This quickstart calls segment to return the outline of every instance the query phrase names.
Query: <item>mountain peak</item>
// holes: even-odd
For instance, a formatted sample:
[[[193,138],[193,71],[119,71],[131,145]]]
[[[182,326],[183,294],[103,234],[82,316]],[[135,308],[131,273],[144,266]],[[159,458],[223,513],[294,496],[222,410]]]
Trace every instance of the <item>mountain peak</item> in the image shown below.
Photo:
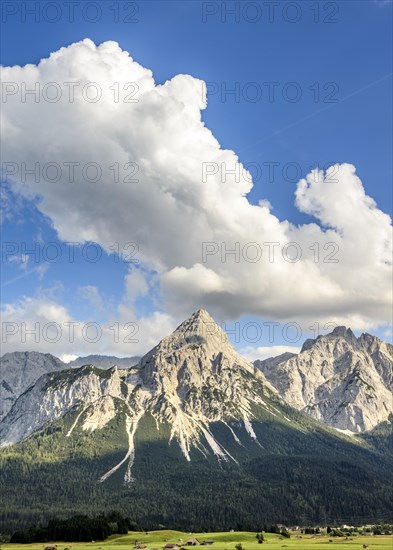
[[[345,326],[338,326],[333,329],[333,330],[328,337],[330,336],[331,337],[342,338],[355,349],[357,349],[359,344],[358,345],[358,341],[356,337],[350,328],[346,328]]]
[[[189,318],[184,321],[184,323],[191,322],[203,323],[207,324],[216,325],[218,326],[214,319],[213,319],[206,309],[199,309],[193,313]]]
[[[322,343],[322,345],[325,345],[325,340],[328,339],[342,338],[354,347],[357,348],[358,346],[358,341],[351,329],[344,326],[336,326],[333,331],[325,335],[318,335],[317,338],[309,338],[303,343],[300,354],[313,348],[316,343]]]
[[[220,347],[223,345],[230,345],[228,339],[225,333],[221,328],[214,320],[206,310],[202,309],[197,309],[189,318],[182,322],[172,334],[164,340],[167,341],[183,340],[187,343],[208,343],[211,345]]]
[[[208,311],[202,308],[200,308],[193,313],[191,317],[194,317],[207,318],[211,320],[212,320],[212,318],[208,312]]]
[[[380,345],[386,343],[378,337],[370,334],[368,333],[362,333],[358,340],[360,344],[367,344],[372,345],[370,344]]]
[[[351,336],[349,337],[354,337],[354,335],[351,329],[344,326],[336,326],[333,330],[331,334],[335,336],[339,336],[346,337]]]
[[[271,359],[257,363],[266,377],[288,403],[332,427],[357,432],[366,431],[387,420],[392,411],[392,396],[391,398],[393,348],[372,335],[363,334],[358,340],[351,329],[344,326],[336,326],[332,332],[304,342],[300,354],[275,364]]]

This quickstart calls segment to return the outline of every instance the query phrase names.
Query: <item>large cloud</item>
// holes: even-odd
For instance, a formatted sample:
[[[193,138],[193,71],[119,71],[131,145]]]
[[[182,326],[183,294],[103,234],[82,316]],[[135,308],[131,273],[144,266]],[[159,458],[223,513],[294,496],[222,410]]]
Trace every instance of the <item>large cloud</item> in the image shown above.
[[[2,313],[2,353],[17,351],[33,350],[56,355],[86,355],[100,353],[127,356],[142,355],[156,345],[158,341],[172,332],[176,326],[174,319],[168,314],[155,312],[147,316],[137,316],[132,307],[122,304],[102,323],[93,322],[94,314],[89,318],[75,318],[66,307],[57,300],[55,289],[49,289],[32,297],[23,297],[16,303],[4,305]],[[89,287],[88,298],[91,293],[96,300],[99,296],[95,287]]]
[[[155,85],[151,72],[138,64],[113,41],[97,46],[88,39],[60,50],[38,64],[3,69],[3,81],[11,83],[3,110],[3,133],[8,137],[2,151],[4,161],[16,163],[19,172],[9,177],[18,184],[22,162],[30,168],[38,162],[42,171],[46,163],[56,163],[63,168],[59,182],[48,182],[54,171],[36,181],[30,174],[20,192],[42,197],[39,207],[52,221],[61,239],[69,241],[94,240],[110,251],[114,242],[122,249],[131,241],[139,244],[138,256],[145,268],[157,271],[166,308],[178,317],[203,306],[222,318],[234,318],[246,313],[270,318],[344,322],[356,328],[372,327],[389,321],[391,293],[391,221],[366,194],[353,166],[346,164],[333,166],[325,173],[314,171],[297,185],[296,206],[318,221],[297,227],[274,216],[265,201],[253,206],[246,197],[253,183],[233,151],[223,149],[201,119],[201,112],[206,106],[202,82],[188,75],[179,75],[162,85]],[[82,166],[90,162],[98,163],[103,171],[101,182],[91,183],[80,176]],[[136,163],[140,171],[134,175],[138,182],[114,182],[112,165],[119,165],[121,179],[132,171],[133,164],[122,170],[127,163]],[[80,93],[89,81],[98,83],[102,92],[101,99],[94,104]],[[37,103],[30,94],[21,102],[21,87],[32,88],[40,83],[41,97]],[[44,101],[41,96],[54,97],[55,86],[43,88],[49,82],[56,83],[63,93],[59,102]],[[74,183],[70,183],[66,162],[78,162]],[[70,83],[78,82],[73,103],[69,101]],[[240,256],[220,254],[239,245]],[[135,280],[139,287],[135,294],[147,292],[143,281]],[[237,172],[224,177],[223,168],[230,170],[238,167]],[[136,102],[123,102],[128,92]],[[120,93],[120,102],[113,101],[117,88]],[[84,90],[93,98],[95,90],[91,87]],[[296,242],[298,247],[284,248],[288,242]],[[301,251],[301,261],[289,260]],[[210,254],[202,256],[203,245]],[[269,259],[269,246],[275,257]],[[210,175],[201,173],[207,167]]]

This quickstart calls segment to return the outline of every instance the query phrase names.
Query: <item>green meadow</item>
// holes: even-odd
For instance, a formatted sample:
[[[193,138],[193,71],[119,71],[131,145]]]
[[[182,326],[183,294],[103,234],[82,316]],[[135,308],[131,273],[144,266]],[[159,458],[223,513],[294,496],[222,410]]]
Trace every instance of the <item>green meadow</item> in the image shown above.
[[[264,534],[265,540],[264,544],[258,544],[255,532],[186,533],[168,530],[148,532],[131,532],[127,535],[113,536],[103,542],[81,543],[67,543],[57,542],[58,550],[122,550],[134,550],[136,542],[146,545],[146,550],[163,550],[165,544],[176,543],[180,545],[185,544],[189,538],[194,537],[201,542],[209,539],[215,541],[212,546],[204,547],[214,550],[236,550],[235,546],[241,543],[244,550],[262,550],[267,547],[282,548],[293,548],[311,550],[315,550],[332,547],[337,550],[352,549],[362,549],[364,544],[369,544],[369,550],[376,549],[393,549],[393,536],[355,536],[350,539],[326,536],[318,537],[311,535],[301,535],[302,539],[297,539],[295,534],[292,534],[290,539],[280,538],[280,535],[270,534]],[[25,545],[15,544],[8,544],[2,545],[2,550],[43,550],[46,544],[38,543]]]

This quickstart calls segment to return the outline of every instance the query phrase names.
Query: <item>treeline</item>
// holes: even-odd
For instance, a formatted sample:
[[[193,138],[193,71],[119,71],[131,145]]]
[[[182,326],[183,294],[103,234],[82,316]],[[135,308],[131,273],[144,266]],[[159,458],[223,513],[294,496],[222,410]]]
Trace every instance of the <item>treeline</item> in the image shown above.
[[[239,464],[219,464],[214,457],[207,459],[195,450],[190,463],[185,461],[176,443],[168,446],[168,440],[161,434],[158,440],[155,422],[140,424],[141,436],[133,466],[133,484],[124,484],[125,466],[103,483],[97,483],[101,476],[124,458],[128,443],[126,431],[115,421],[104,430],[76,432],[71,439],[64,436],[72,420],[61,431],[49,433],[48,429],[22,443],[0,451],[0,530],[7,536],[21,530],[29,532],[29,525],[45,525],[53,516],[60,519],[83,514],[95,519],[109,510],[116,510],[148,531],[163,527],[193,532],[226,530],[267,531],[278,522],[288,525],[340,525],[344,522],[358,525],[374,523],[380,519],[391,520],[386,511],[393,509],[393,492],[390,480],[393,461],[391,455],[374,453],[362,447],[331,439],[324,434],[306,435],[295,429],[295,434],[273,424],[264,424],[264,432],[255,424],[255,430],[269,452],[265,453],[254,444],[243,451],[227,431],[214,435],[231,452],[245,452],[239,459]],[[99,540],[100,536],[90,531],[86,540]],[[285,445],[289,441],[293,448],[292,454],[287,455]],[[48,540],[59,538],[48,534]],[[79,541],[79,533],[71,537]]]
[[[13,534],[10,540],[11,543],[25,544],[54,541],[77,542],[89,542],[93,540],[104,540],[113,534],[127,534],[129,530],[137,530],[137,525],[117,512],[112,512],[109,514],[103,514],[95,517],[91,517],[84,515],[79,515],[66,519],[61,519],[55,518],[50,520],[46,527],[37,527],[33,526],[26,530],[18,531]]]

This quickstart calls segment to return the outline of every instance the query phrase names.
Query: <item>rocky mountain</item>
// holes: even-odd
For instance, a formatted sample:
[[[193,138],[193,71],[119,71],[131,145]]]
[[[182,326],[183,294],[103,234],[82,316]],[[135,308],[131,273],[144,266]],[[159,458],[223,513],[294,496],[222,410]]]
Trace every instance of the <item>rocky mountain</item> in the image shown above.
[[[393,346],[369,334],[363,334],[357,339],[350,329],[343,327],[336,327],[332,333],[305,342],[299,354],[290,356],[281,356],[254,363],[290,405],[310,415],[314,418],[332,427],[353,432],[364,432],[387,420],[393,412]]]
[[[82,356],[78,357],[67,364],[67,367],[80,367],[86,365],[93,365],[99,368],[103,369],[107,369],[116,366],[121,369],[129,368],[137,364],[141,357],[134,356],[121,358],[116,356],[96,355],[89,355],[87,356]]]
[[[4,417],[11,408],[16,399],[40,378],[44,374],[85,365],[94,364],[97,368],[107,369],[116,365],[120,368],[128,368],[136,364],[140,358],[136,357],[131,357],[121,358],[114,356],[91,355],[84,357],[79,357],[69,363],[65,363],[58,358],[48,353],[33,352],[16,352],[4,354],[0,359],[0,419]]]
[[[0,414],[0,419],[6,415],[11,408],[16,399],[28,388],[37,381],[39,377],[46,373],[59,371],[67,367],[60,359],[48,353],[47,354],[36,352],[14,352],[4,354],[0,360],[0,395],[1,399]]]
[[[342,434],[287,405],[262,372],[239,355],[220,328],[205,310],[199,310],[141,359],[137,365],[128,369],[111,368],[106,370],[89,365],[44,374],[18,398],[0,424],[0,486],[0,511],[0,521],[8,532],[57,514],[94,513],[104,510],[118,510],[151,529],[161,524],[188,529],[228,529],[237,525],[259,526],[265,522],[313,523],[328,518],[347,518],[381,514],[393,504],[393,493],[387,481],[393,460],[385,453],[386,429],[381,429],[384,441],[377,432],[367,440]],[[383,357],[371,341],[366,344],[378,363]]]
[[[56,420],[77,408],[78,413],[70,433],[79,422],[83,431],[103,428],[117,413],[120,404],[126,411],[126,423],[129,440],[128,456],[132,456],[133,438],[140,419],[147,412],[151,414],[157,423],[168,423],[171,427],[170,440],[176,439],[185,458],[189,460],[192,446],[203,453],[207,452],[206,447],[219,458],[226,460],[232,457],[210,432],[209,425],[215,422],[221,422],[227,426],[236,441],[240,441],[227,422],[234,420],[242,424],[249,437],[256,441],[256,436],[252,428],[253,408],[262,407],[271,414],[275,413],[267,398],[275,397],[276,392],[266,380],[262,373],[238,354],[224,333],[205,310],[199,310],[192,317],[181,324],[173,334],[163,340],[140,360],[139,364],[130,369],[121,371],[114,367],[108,371],[103,371],[92,365],[44,375],[18,399],[0,426],[1,446],[6,446],[24,439],[48,423]]]

